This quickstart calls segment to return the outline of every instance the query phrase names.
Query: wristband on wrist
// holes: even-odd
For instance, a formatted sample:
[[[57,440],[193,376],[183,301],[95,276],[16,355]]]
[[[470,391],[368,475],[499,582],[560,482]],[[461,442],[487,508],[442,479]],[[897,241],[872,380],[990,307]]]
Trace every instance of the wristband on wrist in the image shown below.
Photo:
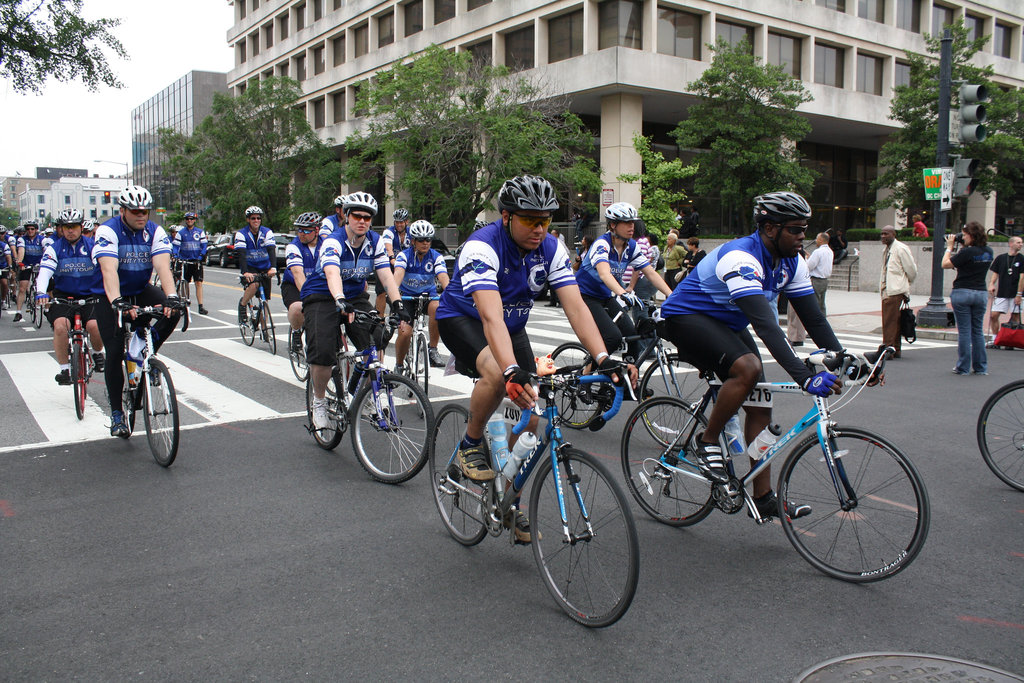
[[[595,357],[595,362],[599,364],[605,359],[608,358],[610,354],[605,351],[600,353]]]
[[[519,368],[518,364],[510,364],[503,372],[503,377],[506,379]]]

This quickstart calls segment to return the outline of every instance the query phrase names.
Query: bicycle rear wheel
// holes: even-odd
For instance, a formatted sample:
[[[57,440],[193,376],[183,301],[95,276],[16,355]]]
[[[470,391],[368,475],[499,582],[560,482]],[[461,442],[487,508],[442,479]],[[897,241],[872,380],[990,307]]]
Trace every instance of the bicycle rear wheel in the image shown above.
[[[434,501],[445,527],[453,538],[463,545],[470,546],[478,544],[486,535],[487,531],[483,521],[485,512],[480,500],[487,500],[487,489],[485,485],[463,477],[460,469],[455,462],[455,453],[464,434],[468,420],[468,410],[461,405],[447,404],[438,414],[429,439],[430,485]],[[469,493],[458,487],[464,487]]]
[[[318,446],[326,450],[333,450],[340,442],[347,425],[345,410],[338,388],[341,384],[337,368],[335,368],[328,381],[325,394],[328,415],[331,421],[331,427],[318,430],[313,427],[312,413],[313,390],[311,377],[306,378],[306,399],[307,423]]]
[[[269,351],[272,355],[276,355],[277,343],[275,332],[274,324],[268,301],[262,301],[260,308],[262,311],[262,315],[260,319],[261,334],[263,341],[269,346]]]
[[[151,358],[149,371],[145,379],[149,386],[143,388],[144,404],[144,415],[148,441],[155,461],[165,468],[170,466],[175,460],[179,442],[179,415],[175,391],[168,369],[159,359]]]
[[[425,466],[428,453],[428,437],[434,421],[432,408],[422,389],[410,379],[393,373],[381,373],[380,391],[374,391],[372,375],[365,379],[353,400],[352,418],[353,422],[352,435],[353,448],[361,464],[370,476],[381,482],[395,484],[409,480]]]
[[[998,478],[1008,485],[1020,491],[1024,491],[1024,380],[1018,380],[999,388],[984,404],[979,415],[977,427],[977,438],[980,450],[985,463]]]
[[[780,520],[787,537],[802,557],[818,570],[837,579],[858,583],[877,581],[894,575],[909,565],[921,550],[929,529],[930,507],[924,484],[910,460],[887,440],[861,429],[835,427],[829,439],[836,461],[836,480],[830,473],[816,435],[802,442],[787,459],[779,475],[778,500],[811,505],[812,513],[796,520],[782,514]],[[839,499],[834,481],[839,481],[843,503]]]
[[[644,373],[639,388],[639,396],[644,399],[654,396],[673,396],[689,403],[697,401],[707,389],[708,385],[706,381],[701,378],[699,370],[679,358],[678,354],[666,354],[665,364],[655,362],[651,364]]]
[[[71,384],[73,392],[77,419],[83,420],[87,394],[88,372],[88,361],[81,340],[75,340],[72,345],[70,356],[70,366]]]
[[[244,308],[245,314],[244,321],[239,322],[239,328],[242,339],[247,346],[252,346],[254,342],[256,334],[256,328],[253,323],[254,317],[252,299]]]
[[[621,440],[621,463],[628,490],[644,511],[659,522],[672,526],[689,526],[703,520],[713,509],[711,483],[702,477],[696,478],[670,470],[665,463],[676,458],[675,466],[697,473],[696,469],[679,458],[690,452],[696,435],[706,427],[706,418],[701,414],[696,414],[688,404],[674,397],[662,396],[642,402],[628,417]],[[679,445],[670,446],[678,435],[682,435],[678,441]]]
[[[33,313],[33,322],[36,329],[40,329],[44,319],[43,303],[37,303],[33,295],[32,303]]]
[[[558,457],[558,485],[554,480],[551,460],[547,457],[539,464],[530,497],[529,511],[534,555],[546,586],[557,603],[572,619],[588,627],[603,627],[615,623],[629,608],[637,586],[639,563],[639,545],[634,521],[625,495],[606,469],[590,454],[567,447]],[[564,493],[563,499],[566,518],[564,525],[560,514],[559,489]],[[564,536],[567,524],[569,537]]]
[[[417,350],[414,361],[414,372],[416,380],[423,388],[424,395],[429,395],[429,374],[430,368],[427,338],[423,335],[418,335],[417,340]]]

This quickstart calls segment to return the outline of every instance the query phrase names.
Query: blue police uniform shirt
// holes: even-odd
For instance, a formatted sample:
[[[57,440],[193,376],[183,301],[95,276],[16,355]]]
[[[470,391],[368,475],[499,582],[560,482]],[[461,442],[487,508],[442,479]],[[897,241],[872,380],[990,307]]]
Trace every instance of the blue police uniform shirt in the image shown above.
[[[734,330],[744,329],[750,322],[734,301],[746,296],[763,295],[772,303],[782,291],[792,298],[814,294],[806,261],[798,256],[782,258],[777,265],[773,265],[773,258],[761,240],[759,231],[751,235],[732,240],[712,250],[676,288],[662,305],[662,316],[699,313],[718,319]]]
[[[139,294],[149,282],[153,270],[152,257],[161,254],[171,254],[171,243],[162,227],[149,220],[141,230],[135,231],[128,227],[119,216],[115,216],[96,229],[93,259],[98,265],[101,258],[114,258],[118,260],[118,274],[122,296],[133,296]]]
[[[338,232],[343,226],[340,219],[337,214],[325,216],[322,220],[318,234],[321,239],[328,237]]]
[[[416,253],[414,247],[410,247],[396,254],[395,270],[402,267],[405,271],[399,290],[403,296],[417,296],[423,293],[429,293],[433,295],[436,291],[435,279],[438,272],[447,274],[444,258],[438,251],[431,249],[420,258]]]
[[[547,283],[552,290],[576,283],[570,264],[569,254],[557,238],[549,234],[542,241],[538,248],[523,255],[499,220],[474,232],[466,241],[457,260],[454,277],[441,296],[436,315],[437,319],[466,316],[480,320],[472,295],[474,291],[493,290],[499,293],[503,306],[503,317],[509,331],[513,333],[524,329],[535,300]]]
[[[42,258],[44,247],[43,242],[43,238],[39,233],[33,238],[21,238],[18,245],[24,247],[23,263],[27,266],[33,266],[39,264]]]
[[[315,270],[320,250],[323,240],[318,240],[314,249],[310,249],[308,245],[302,244],[297,236],[286,246],[286,268],[282,279],[282,283],[295,283],[295,279],[291,269],[295,266],[301,266],[307,280]]]
[[[197,226],[192,228],[182,227],[175,235],[172,241],[173,253],[179,258],[185,260],[200,260],[205,256],[208,246],[208,238],[204,229]]]
[[[259,270],[269,270],[273,265],[270,260],[269,247],[276,247],[273,232],[265,226],[261,226],[257,235],[254,236],[250,228],[244,228],[235,233],[234,245],[235,249],[246,249],[246,263],[248,268]]]
[[[73,245],[64,238],[60,238],[44,251],[40,266],[40,274],[37,280],[37,291],[44,292],[52,277],[55,291],[77,297],[86,297],[91,295],[104,293],[101,270],[91,256],[95,244],[92,238],[83,236]]]
[[[390,268],[390,261],[384,248],[384,243],[376,232],[369,230],[359,248],[354,248],[348,239],[346,230],[342,227],[340,231],[323,240],[320,249],[320,253],[314,270],[303,285],[300,295],[303,299],[314,294],[331,295],[324,272],[325,267],[339,267],[343,285],[343,296],[347,299],[353,298],[365,291],[367,279],[372,272]]]
[[[408,233],[408,228],[401,236],[396,227],[393,225],[387,227],[383,232],[382,237],[386,243],[392,244],[392,252],[396,257],[403,250],[411,246],[411,242]]]
[[[618,282],[622,283],[627,267],[639,269],[649,265],[649,259],[644,255],[636,241],[629,239],[620,255],[613,246],[613,235],[609,232],[597,238],[583,258],[576,278],[582,294],[592,297],[606,299],[614,294],[601,280],[595,265],[602,262],[608,263],[612,274]]]
[[[13,259],[13,254],[5,238],[0,241],[0,271],[3,271],[9,267],[8,259],[9,255]],[[7,277],[6,272],[2,272],[3,277]]]

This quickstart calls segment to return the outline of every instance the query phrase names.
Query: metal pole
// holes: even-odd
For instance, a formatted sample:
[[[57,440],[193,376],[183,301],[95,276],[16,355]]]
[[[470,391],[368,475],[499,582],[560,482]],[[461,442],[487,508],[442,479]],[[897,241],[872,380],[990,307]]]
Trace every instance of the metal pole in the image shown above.
[[[932,273],[930,298],[926,306],[919,311],[919,322],[922,326],[935,327],[947,327],[947,310],[943,295],[944,273],[941,264],[943,256],[948,217],[948,210],[941,210],[941,201],[932,202],[933,214],[936,218],[933,231]],[[952,68],[952,37],[950,29],[947,27],[941,40],[937,132],[936,166],[944,169],[949,163],[949,111],[951,94]]]

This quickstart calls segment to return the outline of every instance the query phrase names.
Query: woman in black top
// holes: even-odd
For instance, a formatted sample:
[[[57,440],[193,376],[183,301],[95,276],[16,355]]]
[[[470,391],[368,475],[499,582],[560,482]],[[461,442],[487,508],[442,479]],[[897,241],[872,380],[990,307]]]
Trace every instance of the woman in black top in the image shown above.
[[[993,259],[992,249],[987,246],[987,239],[984,228],[976,221],[970,221],[959,235],[948,235],[946,248],[942,261],[943,269],[955,269],[957,273],[950,298],[958,331],[958,361],[952,373],[959,375],[967,375],[973,370],[974,374],[987,375],[987,359],[983,329],[983,322],[988,299],[985,280]],[[958,242],[964,245],[954,253],[954,248]]]

